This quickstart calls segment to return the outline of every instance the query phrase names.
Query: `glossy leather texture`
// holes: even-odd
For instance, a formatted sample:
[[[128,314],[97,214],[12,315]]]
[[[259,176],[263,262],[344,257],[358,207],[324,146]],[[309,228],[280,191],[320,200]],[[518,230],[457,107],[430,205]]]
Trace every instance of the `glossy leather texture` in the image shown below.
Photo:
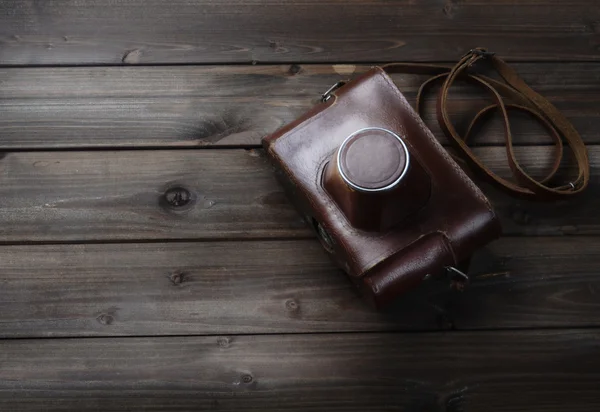
[[[489,201],[446,152],[384,71],[376,67],[337,90],[331,99],[314,107],[309,113],[264,139],[263,143],[292,202],[310,225],[314,227],[323,245],[334,260],[377,307],[382,307],[406,291],[416,286],[426,277],[444,276],[448,266],[458,267],[477,249],[500,236],[500,227]],[[348,187],[337,176],[339,171],[335,159],[342,143],[355,132],[370,128],[381,128],[401,137],[409,152],[410,165],[406,175],[392,190],[385,191],[383,200]],[[370,151],[378,149],[367,144],[359,146],[368,160],[377,161]],[[398,212],[382,219],[382,213],[389,213],[390,205]],[[400,164],[406,160],[399,155],[392,158]],[[376,218],[359,218],[374,214]],[[393,170],[382,181],[397,172]],[[353,158],[354,163],[360,165],[360,161]]]
[[[431,179],[416,159],[412,157],[402,137],[380,128],[366,128],[350,136],[334,154],[330,162],[325,167],[322,184],[326,191],[334,200],[354,228],[379,232],[388,230],[398,224],[425,205],[431,194]]]

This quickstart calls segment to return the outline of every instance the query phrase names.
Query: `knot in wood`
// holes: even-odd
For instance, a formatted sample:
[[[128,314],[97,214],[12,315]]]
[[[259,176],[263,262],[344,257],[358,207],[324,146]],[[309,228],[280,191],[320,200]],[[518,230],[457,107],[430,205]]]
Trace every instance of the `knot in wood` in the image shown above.
[[[248,374],[245,374],[241,376],[241,380],[244,384],[248,384],[252,382],[253,380],[253,379],[252,375]]]
[[[290,311],[297,311],[299,308],[299,306],[296,300],[292,299],[288,299],[285,303],[286,308]]]
[[[217,339],[217,343],[219,347],[224,348],[229,348],[231,343],[231,339],[228,337],[220,337]]]
[[[183,272],[179,271],[174,271],[169,277],[172,283],[176,285],[183,283],[185,275]]]
[[[292,64],[288,70],[289,74],[294,75],[299,74],[301,70],[301,66],[300,66],[296,64]]]
[[[164,195],[164,199],[168,205],[174,208],[179,208],[183,207],[187,205],[191,202],[192,198],[191,193],[186,189],[182,187],[175,187],[167,190]]]
[[[97,321],[103,325],[108,325],[112,324],[114,320],[113,316],[106,314],[102,314],[97,317]]]

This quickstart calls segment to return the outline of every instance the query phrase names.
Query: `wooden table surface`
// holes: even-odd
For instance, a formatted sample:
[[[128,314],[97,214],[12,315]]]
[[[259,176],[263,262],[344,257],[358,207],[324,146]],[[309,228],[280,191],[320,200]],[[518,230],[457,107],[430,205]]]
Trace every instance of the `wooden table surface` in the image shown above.
[[[0,411],[179,411],[224,410],[469,412],[474,411],[578,412],[600,411],[600,7],[597,0],[302,0],[0,0]],[[485,46],[513,64],[524,79],[564,111],[588,144],[593,177],[588,192],[574,200],[543,204],[514,199],[483,186],[502,219],[505,236],[474,255],[471,286],[461,294],[436,281],[404,297],[389,312],[377,313],[361,300],[347,279],[331,263],[283,195],[259,146],[260,138],[299,116],[333,83],[365,71],[371,64],[392,61],[453,62],[474,46]],[[543,175],[553,150],[542,129],[521,116],[515,124],[519,157],[533,175]],[[492,127],[474,143],[476,152],[500,175],[509,175],[500,128]],[[486,97],[468,87],[457,87],[452,98],[456,123],[463,128]],[[393,78],[409,99],[414,99],[421,76],[397,75]],[[425,120],[444,143],[429,102]],[[174,198],[190,195],[186,207],[173,206]]]

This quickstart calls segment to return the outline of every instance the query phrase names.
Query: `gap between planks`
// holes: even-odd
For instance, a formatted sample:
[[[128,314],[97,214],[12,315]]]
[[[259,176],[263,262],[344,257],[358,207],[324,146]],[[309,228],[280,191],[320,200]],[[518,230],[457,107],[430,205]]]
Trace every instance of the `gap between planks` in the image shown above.
[[[165,151],[130,151],[38,152],[5,153],[0,159],[0,243],[54,243],[192,239],[197,240],[228,239],[258,239],[307,238],[313,235],[285,196],[262,152],[257,150]],[[600,146],[589,146],[592,179],[588,191],[575,199],[546,203],[529,202],[515,199],[484,186],[503,223],[505,235],[543,236],[600,234],[600,222],[596,213],[600,199],[597,170],[600,166]],[[517,147],[517,155],[533,176],[543,176],[553,149],[548,147]],[[502,176],[510,175],[503,148],[487,147],[474,149],[485,163]],[[190,203],[181,208],[173,207],[165,201],[165,194],[170,188],[190,193]],[[564,174],[569,177],[570,168],[565,165]]]
[[[266,66],[99,68],[27,69],[0,69],[0,129],[3,135],[0,150],[152,148],[256,147],[263,136],[294,120],[317,103],[318,97],[336,81],[359,75],[368,69],[367,65],[303,65]],[[600,109],[596,96],[600,93],[600,63],[588,64],[577,63],[553,64],[518,64],[514,67],[532,87],[548,97],[574,124],[588,144],[600,142],[597,131],[600,127],[597,113]],[[451,113],[459,131],[467,127],[473,115],[490,100],[485,94],[468,86],[453,87],[451,94]],[[544,129],[533,122],[525,115],[512,115],[516,144],[541,144],[549,142]],[[414,75],[393,75],[394,80],[410,101],[414,101],[417,88],[426,77]],[[498,145],[503,143],[502,128],[499,121],[493,121],[475,141],[475,145]],[[434,100],[433,96],[427,101],[424,119],[441,142],[445,141],[435,119]]]
[[[444,280],[425,282],[386,311],[377,312],[361,299],[351,282],[334,266],[316,240],[285,241],[86,245],[0,246],[0,271],[2,275],[0,294],[0,338],[91,336],[207,335],[224,333],[247,334],[274,334],[283,333],[522,329],[527,328],[545,329],[571,327],[592,327],[600,325],[597,294],[600,289],[598,246],[600,237],[586,238],[578,237],[512,238],[507,236],[474,253],[470,272],[472,283],[463,293],[455,291]]]

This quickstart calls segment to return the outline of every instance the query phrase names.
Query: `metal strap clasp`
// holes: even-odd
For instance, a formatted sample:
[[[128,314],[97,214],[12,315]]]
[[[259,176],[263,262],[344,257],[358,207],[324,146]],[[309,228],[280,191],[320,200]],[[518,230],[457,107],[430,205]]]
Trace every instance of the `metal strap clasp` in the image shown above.
[[[482,58],[486,58],[494,56],[496,54],[495,52],[491,52],[486,49],[482,48],[473,48],[475,49],[471,49],[462,57],[473,56],[474,56]]]
[[[456,289],[462,291],[470,281],[468,275],[463,272],[455,267],[451,266],[446,266],[445,269],[452,286]]]
[[[347,83],[344,81],[339,81],[329,88],[321,97],[321,102],[325,102],[329,100],[332,96],[332,93],[336,90],[345,85]]]

